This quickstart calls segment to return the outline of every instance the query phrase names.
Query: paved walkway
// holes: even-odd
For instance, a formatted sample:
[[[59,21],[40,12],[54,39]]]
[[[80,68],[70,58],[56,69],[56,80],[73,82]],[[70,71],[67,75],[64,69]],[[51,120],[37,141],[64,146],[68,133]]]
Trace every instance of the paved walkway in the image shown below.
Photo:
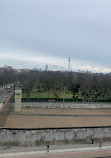
[[[110,150],[111,152],[111,144],[110,142],[108,143],[104,143],[102,147],[100,148],[96,142],[94,145],[88,144],[79,144],[63,145],[52,145],[51,144],[50,149],[49,153],[51,154],[54,153],[52,154],[59,153],[68,153],[70,152],[75,153],[80,152],[91,151]],[[46,150],[46,146],[28,147],[15,147],[3,146],[1,147],[0,148],[0,158],[5,158],[17,156],[22,156],[39,155],[45,154],[47,153]]]

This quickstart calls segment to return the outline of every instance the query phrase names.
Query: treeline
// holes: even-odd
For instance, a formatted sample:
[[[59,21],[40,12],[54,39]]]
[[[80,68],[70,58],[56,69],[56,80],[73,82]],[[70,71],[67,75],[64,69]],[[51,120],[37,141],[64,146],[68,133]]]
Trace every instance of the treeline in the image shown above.
[[[0,68],[0,87],[3,88],[7,86],[9,84],[17,82],[16,81],[17,75],[15,70],[11,69],[10,70],[5,68]]]
[[[12,83],[16,86],[18,85],[22,90],[28,94],[30,94],[30,92],[47,92],[53,90],[54,90],[55,94],[57,90],[57,92],[65,91],[66,93],[69,91],[73,94],[73,98],[75,98],[76,95],[74,94],[80,93],[82,97],[86,97],[99,98],[97,97],[104,98],[111,98],[111,74],[94,73],[90,73],[70,72],[50,71],[28,70],[27,70],[20,72],[15,71],[17,70],[10,70],[1,68],[0,71],[0,86],[5,86],[8,84]],[[57,95],[59,98],[58,93],[54,95]]]

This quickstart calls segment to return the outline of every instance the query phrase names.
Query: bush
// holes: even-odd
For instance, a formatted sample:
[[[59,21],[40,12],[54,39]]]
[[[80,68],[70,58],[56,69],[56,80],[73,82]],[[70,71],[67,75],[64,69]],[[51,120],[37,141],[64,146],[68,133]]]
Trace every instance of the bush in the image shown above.
[[[94,98],[96,99],[90,98],[92,99],[86,99],[88,98],[84,99],[74,98],[75,99],[71,98],[22,98],[22,102],[64,102],[62,101],[67,102],[111,102],[111,99],[104,99],[98,98],[100,99]]]

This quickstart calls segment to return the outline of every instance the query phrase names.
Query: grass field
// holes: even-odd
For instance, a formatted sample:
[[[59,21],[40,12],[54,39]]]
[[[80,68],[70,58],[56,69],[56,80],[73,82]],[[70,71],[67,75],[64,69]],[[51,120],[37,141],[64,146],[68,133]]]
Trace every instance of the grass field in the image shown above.
[[[46,93],[47,92],[41,93],[33,92],[35,93],[30,93],[29,99],[30,98],[55,98],[55,96],[52,92]],[[24,98],[27,98],[27,94],[25,93],[24,92],[22,97]]]
[[[56,98],[56,97],[52,91],[48,92],[42,92],[44,93],[36,92],[30,93],[30,95],[31,96],[27,97],[27,94],[25,93],[22,94],[23,99],[24,98]],[[56,93],[58,94],[60,98],[72,98],[73,94],[72,96],[72,93],[68,92],[69,93],[62,92],[58,93],[60,92]]]
[[[8,117],[4,126],[4,127],[21,128],[47,128],[56,127],[54,128],[61,127],[86,127],[93,126],[111,126],[111,116],[103,116],[106,115],[111,115],[111,109],[29,109],[31,108],[27,109],[23,108],[21,113],[15,113],[13,110],[11,113]],[[59,114],[66,115],[64,116],[37,116],[36,114],[56,114],[54,115]],[[81,115],[79,116],[65,116],[67,115]],[[91,115],[89,116],[82,116],[84,115]],[[97,116],[92,116],[94,115],[99,115]]]
[[[69,91],[59,91],[61,92],[53,90],[52,91],[46,92],[31,92],[30,95],[26,96],[28,95],[25,93],[22,94],[22,98],[41,98],[39,99],[46,98],[53,98],[51,99],[60,98],[73,98],[73,94]],[[74,94],[74,98],[77,99],[77,98],[80,99],[85,99],[85,100],[87,99],[93,101],[91,100],[95,100],[103,102],[104,99],[111,99],[106,96],[102,97],[104,96],[100,96],[96,95],[96,96],[93,94],[88,95],[90,96],[82,96],[82,91],[79,90],[79,92]]]

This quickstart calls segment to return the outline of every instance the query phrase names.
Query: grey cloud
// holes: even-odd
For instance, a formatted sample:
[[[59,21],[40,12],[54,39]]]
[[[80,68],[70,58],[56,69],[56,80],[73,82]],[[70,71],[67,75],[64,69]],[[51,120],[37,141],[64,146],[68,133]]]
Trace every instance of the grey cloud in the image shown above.
[[[111,1],[109,0],[52,0],[15,0],[3,0],[5,1],[0,1],[1,5],[0,6],[0,20],[1,18],[0,32],[1,36],[0,39],[2,42],[2,49],[5,49],[4,46],[7,40],[7,47],[11,49],[10,47],[15,50],[20,48],[23,49],[50,55],[52,56],[65,57],[71,56],[71,58],[85,61],[90,63],[91,62],[97,64],[101,64],[110,67],[111,49],[110,40],[111,42],[111,20],[110,22],[111,14]],[[2,38],[5,39],[3,44]]]

